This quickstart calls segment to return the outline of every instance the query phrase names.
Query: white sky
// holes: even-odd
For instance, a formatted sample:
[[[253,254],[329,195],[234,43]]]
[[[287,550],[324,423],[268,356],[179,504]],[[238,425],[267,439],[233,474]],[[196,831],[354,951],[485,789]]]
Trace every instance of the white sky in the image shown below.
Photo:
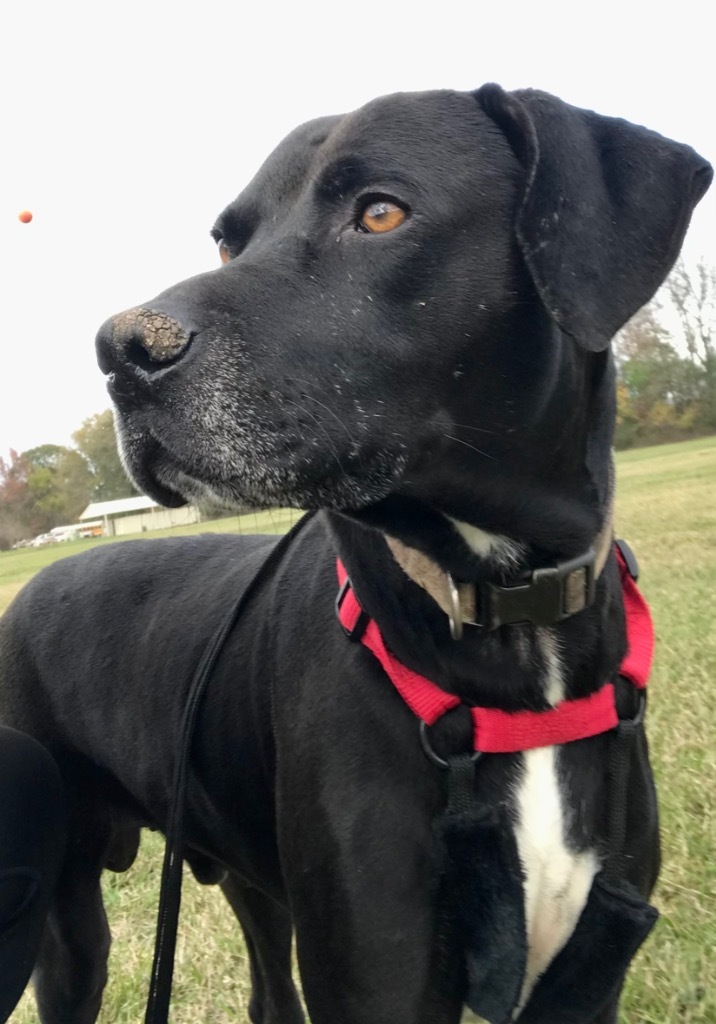
[[[491,79],[508,88],[531,86],[553,92],[572,103],[638,122],[692,145],[716,162],[716,131],[713,42],[707,4],[690,0],[669,4],[621,1],[595,4],[475,0],[429,2],[293,3],[138,0],[81,2],[45,0],[3,0],[0,21],[0,454],[46,442],[65,444],[84,418],[109,406],[94,358],[93,335],[107,316],[147,299],[181,278],[219,265],[209,230],[218,211],[241,190],[276,143],[295,125],[311,117],[350,110],[375,96],[393,91],[433,88],[472,89]],[[696,211],[685,252],[716,264],[716,185]],[[32,224],[20,225],[16,214],[25,207],[34,212]]]

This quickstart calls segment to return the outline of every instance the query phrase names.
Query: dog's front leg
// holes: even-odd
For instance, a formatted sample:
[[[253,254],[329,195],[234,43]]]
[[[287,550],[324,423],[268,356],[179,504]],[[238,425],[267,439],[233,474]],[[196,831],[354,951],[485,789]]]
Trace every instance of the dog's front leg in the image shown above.
[[[396,791],[387,792],[338,792],[334,808],[301,806],[300,827],[288,828],[282,853],[296,930],[299,967],[311,1024],[458,1024],[462,1003],[460,960],[440,945],[433,889],[434,883],[430,826],[417,807],[409,807]]]
[[[57,884],[33,978],[39,1017],[42,1024],[94,1024],[98,1016],[107,976],[107,961],[111,938],[102,899],[100,878],[110,837],[108,821],[99,808],[91,806],[91,799],[83,793],[86,802],[83,808],[71,806],[69,836],[64,866]]]
[[[263,892],[244,883],[238,875],[230,874],[222,884],[222,889],[241,925],[246,941],[250,961],[252,990],[248,1016],[253,1024],[303,1024],[305,1019],[291,973],[292,922],[288,911]]]

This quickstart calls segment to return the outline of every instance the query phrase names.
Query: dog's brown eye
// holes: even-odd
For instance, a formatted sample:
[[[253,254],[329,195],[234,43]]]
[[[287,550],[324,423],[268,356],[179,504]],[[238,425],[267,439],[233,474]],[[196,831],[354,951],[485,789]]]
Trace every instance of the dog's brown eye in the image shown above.
[[[401,225],[407,217],[406,211],[394,203],[388,200],[378,200],[370,202],[363,212],[359,220],[359,226],[364,230],[371,233],[383,233],[393,230]]]
[[[231,258],[228,248],[223,238],[220,238],[217,243],[220,257],[222,263],[225,264],[229,262]]]

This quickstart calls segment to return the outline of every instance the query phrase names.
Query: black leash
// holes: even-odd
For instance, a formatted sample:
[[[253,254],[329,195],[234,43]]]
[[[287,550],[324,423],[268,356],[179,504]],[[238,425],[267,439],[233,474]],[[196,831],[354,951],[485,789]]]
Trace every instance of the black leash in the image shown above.
[[[200,704],[218,658],[240,615],[257,586],[283,555],[289,543],[315,514],[311,512],[306,514],[281,538],[245,585],[225,619],[206,647],[194,675],[182,718],[178,761],[176,765],[170,813],[167,826],[154,955],[145,1020],[145,1024],[167,1024],[171,993],[181,895],[183,857],[182,852],[186,794],[191,747]]]

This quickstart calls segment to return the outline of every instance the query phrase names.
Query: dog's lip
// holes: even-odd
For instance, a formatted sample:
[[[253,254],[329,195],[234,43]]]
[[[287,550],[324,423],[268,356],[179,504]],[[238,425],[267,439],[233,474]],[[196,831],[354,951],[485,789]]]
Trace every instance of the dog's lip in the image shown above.
[[[132,476],[140,486],[144,493],[164,507],[173,508],[181,507],[187,504],[187,498],[159,481],[156,476],[147,472],[144,468],[138,469],[132,468]]]
[[[138,435],[133,431],[126,431],[126,420],[124,424],[125,430],[120,432],[123,437],[124,458],[127,469],[132,479],[142,492],[165,507],[176,508],[187,504],[187,498],[160,479],[156,469],[152,471],[149,467],[162,465],[172,461],[164,445],[148,431],[144,430]]]
[[[177,492],[171,490],[160,484],[153,478],[150,483],[145,483],[144,489],[147,495],[164,507],[173,508],[183,507],[188,503],[187,498]]]

